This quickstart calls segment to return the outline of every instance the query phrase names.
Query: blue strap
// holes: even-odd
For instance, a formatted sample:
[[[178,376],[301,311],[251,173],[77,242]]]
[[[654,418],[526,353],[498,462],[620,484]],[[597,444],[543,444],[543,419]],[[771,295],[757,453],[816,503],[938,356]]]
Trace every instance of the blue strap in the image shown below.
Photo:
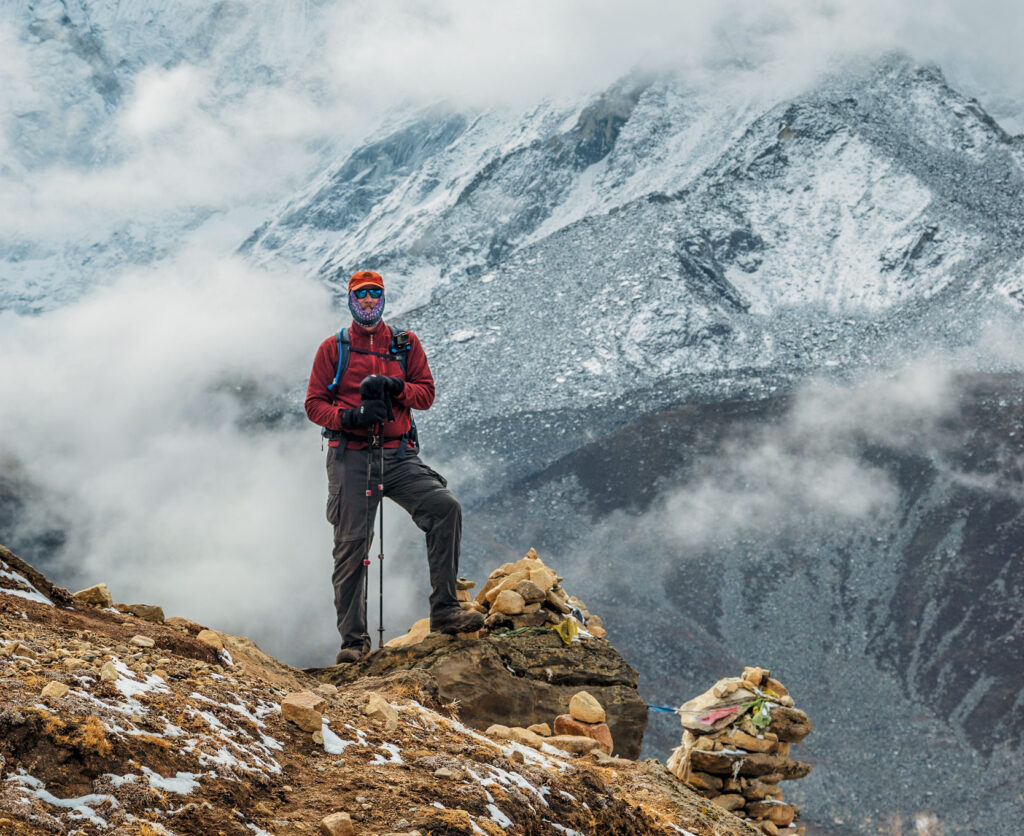
[[[651,711],[667,713],[678,713],[678,709],[676,708],[666,706],[648,705],[648,709]]]
[[[336,373],[334,380],[328,387],[328,391],[332,391],[338,384],[342,375],[347,367],[348,361],[350,342],[347,332],[347,328],[342,328],[339,332],[336,338],[338,349],[338,361]]]

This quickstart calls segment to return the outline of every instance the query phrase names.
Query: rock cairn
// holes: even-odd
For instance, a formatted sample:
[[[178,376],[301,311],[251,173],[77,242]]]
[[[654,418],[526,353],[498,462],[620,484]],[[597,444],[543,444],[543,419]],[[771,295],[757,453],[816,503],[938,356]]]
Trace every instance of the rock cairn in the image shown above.
[[[544,564],[532,547],[522,559],[504,564],[492,572],[474,599],[472,591],[477,584],[464,578],[457,580],[457,596],[462,609],[477,611],[485,615],[485,624],[481,634],[531,627],[554,626],[570,620],[596,638],[603,639],[607,637],[601,618],[591,613],[582,600],[567,593],[561,585],[563,578]],[[386,643],[388,647],[400,647],[419,643],[430,633],[429,617],[416,622],[405,635],[394,638]]]
[[[485,614],[485,629],[492,632],[507,629],[556,625],[566,620],[575,618],[592,635],[598,638],[607,637],[600,617],[590,614],[585,604],[575,596],[569,595],[561,586],[563,578],[544,564],[532,547],[521,560],[504,564],[492,572],[475,598],[471,598],[472,582],[460,580],[458,593],[463,609],[473,609]]]
[[[790,759],[790,745],[802,740],[811,730],[810,717],[796,707],[785,686],[761,667],[745,667],[742,676],[722,679],[706,692],[681,706],[678,712],[685,730],[679,747],[674,750],[667,763],[670,772],[719,806],[749,820],[770,836],[803,836],[805,828],[795,823],[800,811],[798,806],[786,803],[779,787],[781,781],[802,778],[810,772],[811,765]]]

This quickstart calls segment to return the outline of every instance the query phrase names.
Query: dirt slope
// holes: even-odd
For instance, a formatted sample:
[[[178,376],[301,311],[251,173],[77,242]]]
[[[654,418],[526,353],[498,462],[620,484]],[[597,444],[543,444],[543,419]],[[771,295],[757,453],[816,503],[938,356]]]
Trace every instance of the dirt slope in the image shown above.
[[[759,832],[677,783],[659,763],[553,754],[490,738],[463,725],[439,699],[437,685],[428,674],[401,672],[360,679],[337,690],[260,652],[250,641],[221,634],[223,653],[196,638],[201,626],[183,620],[155,624],[121,612],[85,607],[0,547],[0,834],[266,834],[319,833],[322,818],[339,810],[350,814],[357,835],[418,831],[422,834],[688,834],[726,836]],[[323,739],[282,718],[280,702],[288,692],[319,689],[325,701]],[[396,711],[393,723],[364,714],[370,694],[381,694]]]

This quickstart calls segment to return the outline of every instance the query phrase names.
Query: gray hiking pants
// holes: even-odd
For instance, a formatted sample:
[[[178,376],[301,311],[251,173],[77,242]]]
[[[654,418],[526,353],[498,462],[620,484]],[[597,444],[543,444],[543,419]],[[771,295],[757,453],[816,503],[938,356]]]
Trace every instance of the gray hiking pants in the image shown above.
[[[374,493],[367,498],[367,450],[345,450],[340,458],[336,452],[345,448],[330,448],[327,457],[328,491],[327,518],[334,528],[334,567],[332,576],[338,627],[343,647],[357,647],[370,643],[363,589],[367,573],[363,561],[373,539],[373,522],[380,497],[380,449],[372,451],[370,484]],[[415,452],[409,452],[399,461],[396,449],[384,449],[383,493],[407,511],[420,529],[425,532],[431,591],[429,599],[431,616],[438,617],[459,609],[456,587],[461,540],[461,506],[446,486],[446,480],[422,462]]]

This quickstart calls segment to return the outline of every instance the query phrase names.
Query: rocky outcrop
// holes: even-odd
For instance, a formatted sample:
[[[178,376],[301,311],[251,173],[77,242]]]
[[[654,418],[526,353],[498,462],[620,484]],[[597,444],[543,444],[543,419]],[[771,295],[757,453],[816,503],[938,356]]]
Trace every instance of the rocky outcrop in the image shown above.
[[[434,632],[420,642],[397,648],[386,647],[357,663],[308,671],[322,680],[342,687],[366,676],[381,676],[398,671],[414,669],[427,672],[436,680],[441,701],[458,702],[460,719],[471,727],[484,730],[493,725],[530,727],[568,712],[570,699],[582,689],[592,694],[604,707],[617,755],[638,758],[647,721],[647,705],[637,692],[637,673],[609,643],[591,637],[567,644],[553,630],[489,636],[477,639],[459,639]]]
[[[542,743],[538,750],[499,736],[490,737],[467,728],[456,716],[457,706],[441,701],[436,677],[418,667],[359,679],[338,688],[270,658],[248,640],[217,632],[223,652],[195,638],[204,628],[185,619],[156,624],[130,614],[80,603],[4,554],[0,597],[0,834],[109,833],[205,836],[216,833],[419,834],[423,836],[584,833],[647,836],[684,832],[700,836],[756,836],[747,824],[706,801],[653,765],[573,750],[568,736],[562,749]],[[403,652],[407,654],[464,645],[480,652],[510,641],[504,656],[524,670],[528,639],[565,680],[573,657],[604,671],[605,685],[615,679],[613,659],[600,664],[586,655],[608,645],[593,638],[564,645],[562,665],[545,640],[562,641],[548,634],[467,641],[435,635]],[[628,668],[622,674],[635,683],[635,673]]]

